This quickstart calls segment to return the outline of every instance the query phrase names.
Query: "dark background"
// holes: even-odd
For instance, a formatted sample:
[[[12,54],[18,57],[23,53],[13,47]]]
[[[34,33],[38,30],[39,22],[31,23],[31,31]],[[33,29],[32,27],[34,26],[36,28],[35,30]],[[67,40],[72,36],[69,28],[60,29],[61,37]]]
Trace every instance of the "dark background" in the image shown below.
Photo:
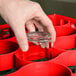
[[[54,14],[54,13],[67,16],[74,18],[76,18],[76,0],[31,0],[34,1],[39,2],[41,6],[47,15],[48,14]],[[5,23],[3,19],[0,17],[0,24],[4,24]]]

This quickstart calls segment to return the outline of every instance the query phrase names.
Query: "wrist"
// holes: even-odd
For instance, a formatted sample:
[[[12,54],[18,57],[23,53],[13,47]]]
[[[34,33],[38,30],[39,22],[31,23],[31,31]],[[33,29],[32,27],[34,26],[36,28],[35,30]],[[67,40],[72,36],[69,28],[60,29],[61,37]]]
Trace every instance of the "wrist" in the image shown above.
[[[1,10],[2,0],[0,0],[0,16],[1,14]]]
[[[2,13],[3,9],[7,8],[8,10],[9,6],[14,6],[14,4],[18,2],[15,1],[31,1],[29,0],[0,0],[0,16],[3,12]]]
[[[1,16],[4,12],[3,9],[4,11],[6,7],[6,11],[8,9],[9,5],[15,1],[17,0],[0,0],[0,14]]]
[[[0,0],[0,8],[1,6],[2,0]]]

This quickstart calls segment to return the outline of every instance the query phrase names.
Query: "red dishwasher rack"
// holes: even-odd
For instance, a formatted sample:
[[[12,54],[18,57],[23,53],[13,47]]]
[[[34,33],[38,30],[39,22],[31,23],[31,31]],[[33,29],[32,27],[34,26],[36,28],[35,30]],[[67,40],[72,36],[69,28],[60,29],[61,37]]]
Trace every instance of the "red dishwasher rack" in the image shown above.
[[[27,42],[29,43],[29,50],[26,52],[22,52],[22,51],[18,45],[17,41],[16,40],[15,36],[13,32],[9,26],[8,24],[0,25],[0,71],[4,71],[12,69],[14,66],[16,70],[16,71],[12,73],[4,75],[1,76],[76,76],[76,73],[74,73],[67,67],[70,66],[76,66],[76,50],[70,50],[68,49],[76,48],[76,26],[75,28],[76,19],[75,19],[68,17],[60,15],[54,14],[50,15],[48,15],[49,19],[52,20],[54,27],[56,31],[57,36],[56,37],[56,43],[55,41],[54,46],[53,48],[49,48],[48,47],[47,52],[49,51],[50,59],[48,60],[46,55],[47,55],[45,47],[44,49],[39,46],[41,45],[35,45],[35,44],[31,42]],[[39,60],[41,59],[45,59],[45,60],[40,62],[38,61],[36,63],[36,60]],[[28,32],[27,28],[25,26],[26,32]]]

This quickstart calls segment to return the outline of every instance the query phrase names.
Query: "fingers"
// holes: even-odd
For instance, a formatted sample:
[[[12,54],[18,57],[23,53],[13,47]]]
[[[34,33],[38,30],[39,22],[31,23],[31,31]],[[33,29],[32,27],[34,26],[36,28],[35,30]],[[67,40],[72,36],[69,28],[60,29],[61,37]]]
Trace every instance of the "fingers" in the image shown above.
[[[42,25],[38,22],[35,20],[33,20],[33,21],[35,25],[37,29],[38,27],[38,31],[44,31]]]
[[[40,21],[42,25],[46,27],[47,31],[49,32],[52,37],[51,42],[53,47],[53,43],[55,42],[56,38],[56,33],[52,22],[43,11],[41,8],[40,9],[36,15],[35,19],[38,21]]]
[[[38,29],[38,31],[39,31],[43,32],[44,30],[41,24],[38,22],[34,20],[33,23],[34,21],[34,23]],[[47,47],[46,44],[47,43],[40,43],[40,46],[43,48]]]
[[[44,26],[41,26],[43,25],[38,22],[34,20],[34,22],[36,26],[38,29],[38,31],[45,31],[44,28]],[[49,43],[47,42],[45,43],[40,43],[41,47],[43,48],[47,47],[45,48],[49,48]]]
[[[29,20],[31,21],[26,22],[26,26],[29,32],[35,32],[35,28],[34,24],[35,24],[33,20]],[[32,41],[35,45],[39,45],[38,42]]]
[[[46,48],[49,48],[49,43],[47,41],[45,44]]]
[[[48,31],[50,32],[52,37],[50,38],[52,38],[51,41],[51,46],[52,48],[56,39],[56,34],[55,29],[50,27],[51,28],[50,30],[48,26]]]
[[[23,24],[18,24],[18,26],[16,25],[17,26],[12,26],[12,28],[14,32],[19,45],[22,51],[24,52],[28,50],[28,44],[27,37],[25,31],[25,27],[24,26],[20,26]]]
[[[45,48],[45,43],[40,43],[40,46],[43,48]]]
[[[26,21],[26,26],[29,32],[35,32],[35,27],[32,20],[31,20],[27,22]]]

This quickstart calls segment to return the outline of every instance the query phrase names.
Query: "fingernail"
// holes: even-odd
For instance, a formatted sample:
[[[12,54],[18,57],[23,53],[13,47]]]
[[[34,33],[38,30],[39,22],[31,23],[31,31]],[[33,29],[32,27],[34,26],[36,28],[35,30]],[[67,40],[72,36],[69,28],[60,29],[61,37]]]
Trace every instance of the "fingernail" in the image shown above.
[[[51,47],[53,47],[54,43],[51,43]]]
[[[46,45],[47,50],[49,47],[49,45]]]
[[[46,46],[47,49],[50,47]]]
[[[24,52],[28,51],[29,46],[28,48],[28,46],[24,46],[23,48],[22,46],[22,51]]]
[[[32,42],[36,45],[39,45],[38,42]]]
[[[43,48],[45,48],[45,46],[43,45],[40,46]]]

